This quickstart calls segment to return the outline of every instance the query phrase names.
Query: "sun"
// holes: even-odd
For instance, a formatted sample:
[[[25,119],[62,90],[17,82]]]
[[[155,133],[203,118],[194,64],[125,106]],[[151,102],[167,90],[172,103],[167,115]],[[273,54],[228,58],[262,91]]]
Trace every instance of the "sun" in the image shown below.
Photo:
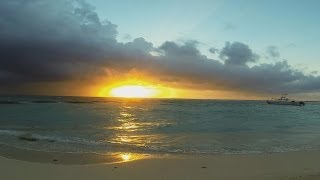
[[[154,88],[150,86],[136,85],[124,85],[116,87],[110,89],[109,95],[110,93],[110,96],[115,97],[134,98],[148,98],[155,97],[157,93],[157,90]]]
[[[124,154],[120,154],[121,159],[124,161],[129,161],[131,158],[132,160],[132,158],[130,153],[126,153]]]
[[[108,85],[101,85],[98,91],[97,96],[102,97],[110,97],[131,98],[169,98],[176,97],[176,93],[175,89],[166,86],[156,81],[135,79],[136,78],[132,79],[125,79],[127,80],[116,79],[112,80],[112,79],[108,81]]]

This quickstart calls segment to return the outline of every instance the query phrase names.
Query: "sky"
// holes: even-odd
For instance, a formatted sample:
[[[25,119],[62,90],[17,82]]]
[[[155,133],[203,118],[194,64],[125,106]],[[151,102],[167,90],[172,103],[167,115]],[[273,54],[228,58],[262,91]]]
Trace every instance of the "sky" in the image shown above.
[[[117,39],[125,42],[131,40],[129,37],[142,37],[156,45],[160,45],[165,41],[169,40],[180,41],[193,39],[202,42],[201,50],[203,54],[210,55],[207,50],[211,47],[223,47],[226,41],[235,41],[244,42],[258,53],[265,54],[267,46],[275,46],[281,53],[281,58],[290,60],[291,64],[312,71],[318,70],[320,66],[318,49],[320,44],[320,34],[319,36],[320,25],[317,21],[320,13],[317,9],[320,4],[317,0],[298,1],[286,0],[273,0],[267,1],[245,0],[192,0],[188,1],[180,0],[176,0],[150,1],[146,0],[134,1],[122,1],[91,0],[90,2],[96,6],[96,10],[103,19],[108,19],[113,22],[117,22],[119,35]],[[301,61],[307,61],[307,64]]]
[[[320,6],[320,1],[314,0],[299,1],[283,0],[256,1],[252,0],[169,0],[155,1],[139,0],[135,1],[125,0],[112,1],[108,0],[2,0],[0,6],[0,94],[67,95],[97,96],[107,87],[124,82],[137,82],[158,87],[167,92],[162,97],[237,99],[260,99],[284,93],[288,93],[299,99],[320,100],[320,56],[318,52],[320,48],[320,24],[317,20],[320,14],[316,8]]]

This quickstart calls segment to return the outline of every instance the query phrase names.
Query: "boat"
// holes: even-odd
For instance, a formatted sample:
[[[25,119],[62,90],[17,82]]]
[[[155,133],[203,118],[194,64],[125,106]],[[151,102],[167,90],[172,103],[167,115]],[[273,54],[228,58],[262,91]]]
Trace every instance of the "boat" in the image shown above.
[[[265,101],[267,102],[267,104],[283,105],[287,105],[300,106],[304,106],[305,104],[305,102],[301,101],[297,101],[288,99],[286,96],[288,94],[282,94],[280,98],[278,99],[273,99]]]

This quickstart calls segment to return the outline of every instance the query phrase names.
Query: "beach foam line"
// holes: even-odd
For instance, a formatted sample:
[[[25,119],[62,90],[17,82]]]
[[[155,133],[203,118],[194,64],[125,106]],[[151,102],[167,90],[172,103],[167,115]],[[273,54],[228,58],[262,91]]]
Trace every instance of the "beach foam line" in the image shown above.
[[[11,136],[17,137],[17,138],[21,140],[32,141],[41,141],[54,142],[69,143],[73,143],[89,145],[96,145],[100,144],[99,142],[83,139],[78,137],[74,137],[64,138],[58,136],[42,135],[37,133],[25,131],[15,130],[0,130],[0,135]]]
[[[88,150],[84,147],[90,147],[91,151],[89,152],[100,152],[101,150],[116,151],[129,150],[133,152],[150,153],[159,153],[163,154],[168,153],[178,153],[182,154],[187,153],[182,149],[174,149],[164,147],[152,146],[139,146],[132,144],[123,144],[115,142],[103,141],[99,142],[99,141],[90,140],[77,137],[65,137],[42,135],[38,133],[16,130],[0,130],[0,136],[11,136],[15,137],[19,140],[26,141],[41,143],[41,142],[58,143],[63,143],[62,146],[84,145],[83,149],[77,149],[77,151],[84,151]],[[21,145],[18,147],[22,148]],[[58,146],[59,144],[54,145]],[[13,142],[8,142],[11,143]],[[36,148],[36,143],[35,146]]]

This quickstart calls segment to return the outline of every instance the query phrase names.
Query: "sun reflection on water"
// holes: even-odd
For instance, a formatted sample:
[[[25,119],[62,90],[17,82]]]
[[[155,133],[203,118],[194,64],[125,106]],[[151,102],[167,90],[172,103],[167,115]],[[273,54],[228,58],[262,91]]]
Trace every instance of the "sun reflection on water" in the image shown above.
[[[120,105],[120,111],[117,117],[113,123],[105,127],[105,129],[111,130],[115,130],[117,134],[118,133],[122,132],[123,133],[131,133],[131,136],[135,134],[130,132],[137,132],[137,131],[141,132],[149,130],[157,127],[170,125],[171,124],[160,120],[156,121],[148,122],[146,118],[145,117],[141,118],[139,115],[139,110],[146,108],[150,108],[148,107],[139,107],[139,104],[135,104],[130,106],[127,104],[123,104],[125,105]]]
[[[124,153],[119,153],[114,155],[114,158],[117,159],[116,163],[121,163],[133,161],[138,160],[150,158],[154,157],[149,154],[141,154],[137,153],[123,152]]]
[[[126,162],[146,158],[146,156],[136,152],[144,152],[145,148],[153,148],[153,146],[157,146],[162,144],[164,136],[159,134],[148,133],[148,131],[161,126],[165,126],[169,124],[164,121],[150,121],[144,116],[144,112],[139,112],[145,108],[150,108],[150,106],[145,107],[136,103],[132,105],[124,104],[119,106],[119,110],[118,115],[105,129],[111,130],[113,134],[111,138],[106,141],[117,145],[115,146],[118,147],[120,152],[127,152],[125,153],[117,153],[115,157],[122,162]]]

